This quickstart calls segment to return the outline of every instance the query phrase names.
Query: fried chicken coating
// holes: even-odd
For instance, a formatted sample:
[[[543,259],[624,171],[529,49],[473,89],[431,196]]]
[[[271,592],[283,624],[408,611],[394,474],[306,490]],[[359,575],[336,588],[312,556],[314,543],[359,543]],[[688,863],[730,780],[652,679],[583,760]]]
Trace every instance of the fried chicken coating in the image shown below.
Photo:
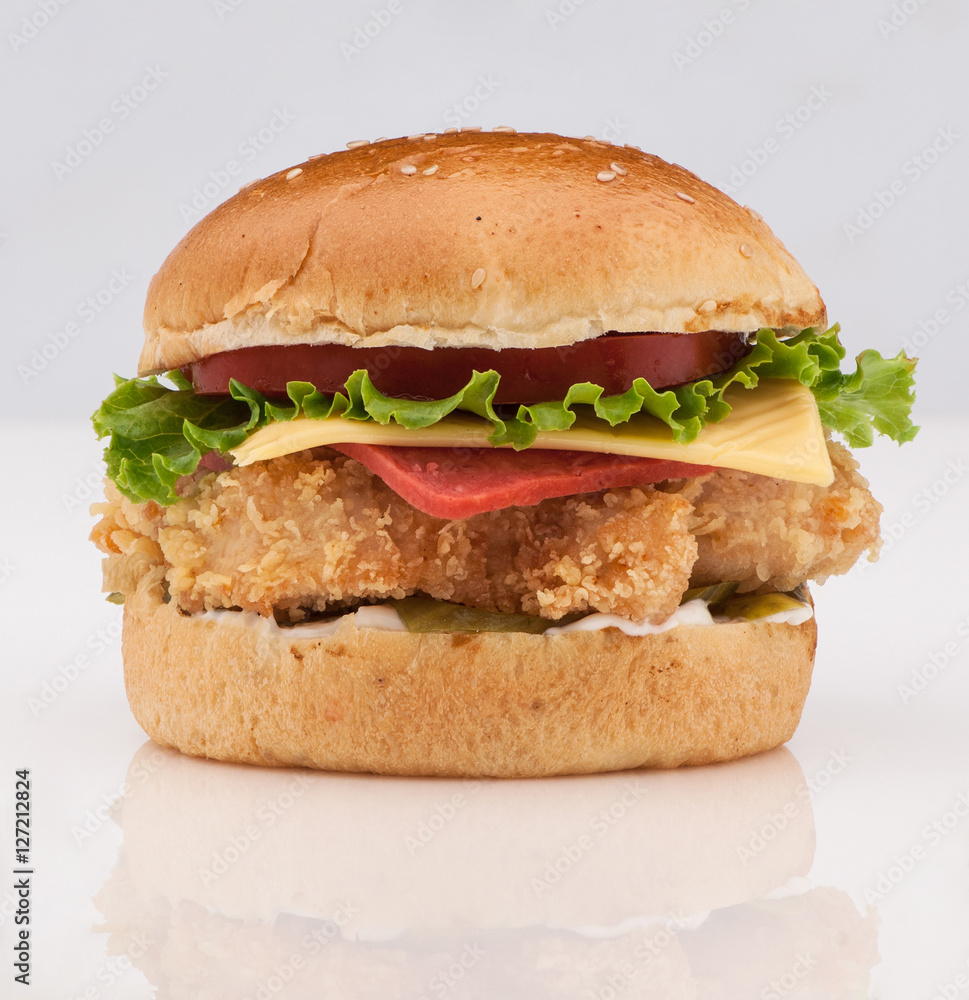
[[[870,560],[876,560],[881,543],[878,528],[882,507],[870,494],[867,481],[857,472],[858,464],[848,450],[834,440],[827,443],[836,478],[829,487],[800,484],[726,469],[677,484],[677,492],[694,506],[689,528],[698,541],[698,558],[694,566],[691,587],[727,581],[740,581],[740,592],[757,590],[786,591],[808,580],[823,582],[828,576],[846,573],[868,549]]]
[[[298,621],[308,610],[327,611],[364,601],[403,597],[416,592],[482,609],[536,614],[553,620],[581,610],[614,613],[635,621],[662,622],[676,608],[686,587],[741,580],[741,590],[789,590],[803,582],[845,572],[867,549],[877,557],[879,507],[846,448],[828,443],[836,478],[830,487],[809,486],[725,469],[693,479],[551,499],[531,507],[511,507],[451,522],[418,512],[358,462],[322,448],[216,474],[201,471],[184,483],[182,500],[170,507],[130,503],[108,482],[106,502],[91,509],[103,515],[91,537],[106,554],[104,588],[129,593],[152,566],[164,565],[170,594],[187,613],[217,608],[241,608]]]
[[[153,559],[166,565],[169,591],[185,611],[238,607],[264,614],[311,609],[321,611],[360,599],[400,598],[419,591],[436,598],[496,611],[526,612],[555,620],[570,612],[591,610],[613,613],[639,621],[663,621],[676,608],[696,558],[696,544],[686,527],[691,508],[685,498],[644,487],[551,499],[533,507],[512,507],[455,521],[439,520],[414,509],[356,461],[327,451],[319,459],[306,452],[198,478],[189,495],[171,507],[129,503],[109,484],[107,503],[96,507],[105,516],[91,537],[109,556],[105,586],[126,591]]]

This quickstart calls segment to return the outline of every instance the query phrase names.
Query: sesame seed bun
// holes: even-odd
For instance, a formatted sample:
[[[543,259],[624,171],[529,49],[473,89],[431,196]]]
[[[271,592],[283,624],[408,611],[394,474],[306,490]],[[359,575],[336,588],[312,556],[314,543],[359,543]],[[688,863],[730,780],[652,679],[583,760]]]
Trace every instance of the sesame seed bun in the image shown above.
[[[141,374],[178,367],[212,354],[249,346],[331,343],[376,347],[388,345],[539,348],[566,345],[610,332],[754,331],[762,327],[791,331],[825,324],[825,308],[816,288],[761,218],[682,168],[634,149],[596,140],[503,131],[441,134],[385,140],[312,159],[248,186],[199,222],[169,255],[150,285],[144,317],[146,339],[139,366]]]
[[[173,602],[163,603],[158,571],[146,575],[125,602],[123,644],[126,688],[133,715],[152,739],[188,754],[238,762],[410,775],[525,777],[708,763],[746,756],[787,742],[796,728],[809,686],[816,643],[814,618],[799,626],[750,623],[678,627],[658,635],[632,638],[614,629],[547,636],[521,633],[415,634],[357,627],[351,617],[329,638],[299,638],[299,630],[248,627],[240,614],[237,622],[184,615]]]

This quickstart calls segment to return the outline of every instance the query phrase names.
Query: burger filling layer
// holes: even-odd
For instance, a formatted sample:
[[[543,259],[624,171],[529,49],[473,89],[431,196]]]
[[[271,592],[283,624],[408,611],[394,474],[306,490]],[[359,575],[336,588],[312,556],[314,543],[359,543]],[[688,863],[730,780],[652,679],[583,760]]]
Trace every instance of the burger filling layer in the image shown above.
[[[249,611],[284,622],[417,594],[489,611],[531,615],[553,621],[583,613],[613,614],[634,622],[661,623],[675,612],[688,588],[729,580],[739,582],[739,592],[792,590],[803,582],[845,572],[865,551],[877,555],[879,508],[848,451],[834,442],[827,443],[835,481],[823,487],[730,470],[548,499],[533,506],[513,506],[460,519],[435,518],[413,507],[359,462],[325,447],[216,472],[202,468],[179,483],[180,501],[169,506],[128,501],[110,482],[93,538],[106,554],[105,583],[108,590],[130,594],[144,574],[162,566],[171,598],[187,614],[225,608]]]

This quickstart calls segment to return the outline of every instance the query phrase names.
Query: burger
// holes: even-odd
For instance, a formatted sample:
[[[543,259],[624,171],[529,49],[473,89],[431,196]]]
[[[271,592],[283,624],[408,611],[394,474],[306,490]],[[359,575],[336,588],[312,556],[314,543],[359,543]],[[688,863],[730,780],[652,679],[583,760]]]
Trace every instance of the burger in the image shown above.
[[[357,142],[250,184],[199,222],[167,258],[149,286],[138,378],[121,379],[94,416],[95,431],[108,441],[106,494],[92,538],[104,553],[105,591],[124,606],[123,653],[127,693],[135,717],[153,740],[193,755],[243,762],[412,775],[531,776],[705,763],[742,757],[786,742],[797,725],[810,681],[817,633],[807,583],[847,571],[863,554],[878,555],[880,511],[846,446],[870,445],[875,432],[910,440],[913,359],[862,352],[853,371],[840,371],[845,352],[815,286],[759,216],[683,169],[627,145],[501,129]]]

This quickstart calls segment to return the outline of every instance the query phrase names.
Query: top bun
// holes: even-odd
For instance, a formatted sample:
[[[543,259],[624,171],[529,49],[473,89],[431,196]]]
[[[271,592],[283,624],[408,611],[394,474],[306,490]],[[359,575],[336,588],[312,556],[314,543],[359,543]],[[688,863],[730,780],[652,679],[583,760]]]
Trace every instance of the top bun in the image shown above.
[[[825,324],[825,307],[814,285],[761,218],[682,168],[631,147],[554,135],[464,131],[379,141],[318,157],[249,185],[199,222],[173,250],[151,282],[145,309],[146,340],[139,364],[141,374],[174,368],[215,353],[250,346],[320,343],[420,346],[546,347],[566,345],[610,332],[754,331],[762,327],[791,331]]]

